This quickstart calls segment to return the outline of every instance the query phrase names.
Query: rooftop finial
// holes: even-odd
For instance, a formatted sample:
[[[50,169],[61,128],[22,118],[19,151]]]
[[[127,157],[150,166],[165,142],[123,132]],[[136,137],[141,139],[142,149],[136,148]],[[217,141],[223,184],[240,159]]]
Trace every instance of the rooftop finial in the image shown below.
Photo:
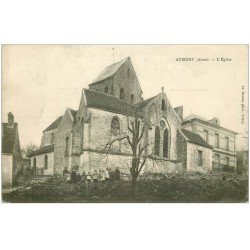
[[[164,87],[161,87],[162,91],[163,93],[164,91]]]

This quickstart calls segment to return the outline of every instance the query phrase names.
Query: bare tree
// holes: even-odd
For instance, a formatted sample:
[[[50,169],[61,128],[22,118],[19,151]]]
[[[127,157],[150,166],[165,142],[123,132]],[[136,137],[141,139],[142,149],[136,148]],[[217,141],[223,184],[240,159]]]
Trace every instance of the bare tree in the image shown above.
[[[28,155],[32,153],[38,149],[39,147],[36,145],[31,143],[26,146],[26,147],[21,149],[21,154],[23,159],[29,158],[28,157]]]
[[[130,170],[131,178],[132,176],[131,191],[132,195],[134,195],[136,187],[137,180],[140,173],[148,158],[147,149],[149,145],[148,141],[143,143],[143,138],[144,138],[147,126],[147,122],[145,118],[142,117],[137,114],[135,117],[127,119],[127,126],[128,132],[116,138],[109,142],[105,145],[105,151],[107,152],[111,150],[113,144],[117,141],[122,141],[126,140],[128,143],[132,151],[132,160]]]

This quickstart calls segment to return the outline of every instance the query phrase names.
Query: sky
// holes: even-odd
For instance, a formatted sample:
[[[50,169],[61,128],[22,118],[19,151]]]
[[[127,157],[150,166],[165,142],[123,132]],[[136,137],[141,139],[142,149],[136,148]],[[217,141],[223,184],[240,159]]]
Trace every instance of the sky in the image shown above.
[[[2,122],[6,122],[8,112],[12,112],[19,127],[19,133],[21,148],[31,143],[40,145],[43,130],[53,122],[58,116],[63,115],[67,108],[78,109],[82,90],[88,86],[104,68],[129,56],[132,62],[143,91],[144,100],[161,92],[162,86],[173,107],[182,105],[184,109],[184,116],[191,114],[196,114],[208,119],[218,117],[222,126],[238,132],[237,144],[239,149],[245,147],[248,139],[248,45],[243,45],[2,45]],[[177,58],[194,58],[193,61],[181,61]],[[230,59],[230,61],[216,61],[221,57]],[[199,57],[209,61],[197,61]],[[242,104],[246,106],[242,112]]]

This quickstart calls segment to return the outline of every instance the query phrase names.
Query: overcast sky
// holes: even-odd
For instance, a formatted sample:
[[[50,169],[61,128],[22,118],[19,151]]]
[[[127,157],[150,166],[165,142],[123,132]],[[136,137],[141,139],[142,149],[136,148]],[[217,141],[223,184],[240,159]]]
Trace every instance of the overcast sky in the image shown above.
[[[248,49],[247,45],[241,46],[226,45],[200,46],[196,45],[140,46],[124,45],[114,46],[52,45],[41,46],[21,45],[4,45],[2,49],[2,122],[7,121],[7,113],[11,111],[19,125],[20,142],[22,147],[31,142],[40,145],[42,131],[59,116],[63,114],[66,108],[78,109],[82,88],[88,88],[88,84],[107,66],[113,63],[113,47],[115,51],[114,61],[116,62],[130,56],[143,91],[143,98],[148,98],[159,93],[163,86],[173,107],[184,105],[184,116],[194,113],[209,119],[213,117],[220,117],[221,125],[242,134],[247,131],[248,113],[248,72]],[[185,62],[175,60],[182,57],[199,58],[208,58],[210,62]],[[210,61],[219,57],[230,58],[231,62],[224,62]],[[245,111],[242,112],[242,86],[245,87],[244,97]],[[238,141],[240,145],[244,142],[239,135]],[[245,123],[241,123],[242,114],[245,116]]]

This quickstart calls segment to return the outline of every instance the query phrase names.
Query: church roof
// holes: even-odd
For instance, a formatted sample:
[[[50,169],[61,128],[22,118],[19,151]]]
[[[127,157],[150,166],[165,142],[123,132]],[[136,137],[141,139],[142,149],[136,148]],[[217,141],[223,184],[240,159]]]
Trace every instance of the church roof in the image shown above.
[[[61,121],[63,117],[64,116],[61,116],[59,117],[46,128],[43,132],[52,130],[58,128]],[[74,119],[75,119],[77,112],[78,111],[69,108],[68,110],[69,110],[73,118]]]
[[[113,96],[109,95],[99,92],[86,89],[84,89],[85,94],[87,103],[87,106],[90,107],[99,109],[112,112],[131,116],[135,116],[137,108],[135,105],[132,105]]]
[[[46,128],[43,132],[58,128],[59,125],[61,121],[63,116],[61,116],[59,117]]]
[[[30,154],[27,156],[30,157],[38,155],[49,153],[54,151],[54,145],[49,145],[41,147]]]
[[[118,62],[106,67],[98,76],[95,80],[94,79],[90,85],[104,80],[114,75],[123,64],[128,58],[126,58]]]
[[[149,98],[141,102],[136,104],[138,107],[143,108],[149,104],[152,100],[158,96],[157,94],[156,96]]]
[[[205,147],[210,148],[212,149],[213,147],[209,145],[209,144],[205,142],[203,138],[201,136],[190,131],[185,129],[182,129],[183,134],[189,139],[189,141],[195,144]]]
[[[12,154],[14,149],[15,143],[16,131],[17,127],[17,123],[14,123],[14,127],[8,127],[8,123],[3,123],[2,126],[2,153],[11,154]]]

